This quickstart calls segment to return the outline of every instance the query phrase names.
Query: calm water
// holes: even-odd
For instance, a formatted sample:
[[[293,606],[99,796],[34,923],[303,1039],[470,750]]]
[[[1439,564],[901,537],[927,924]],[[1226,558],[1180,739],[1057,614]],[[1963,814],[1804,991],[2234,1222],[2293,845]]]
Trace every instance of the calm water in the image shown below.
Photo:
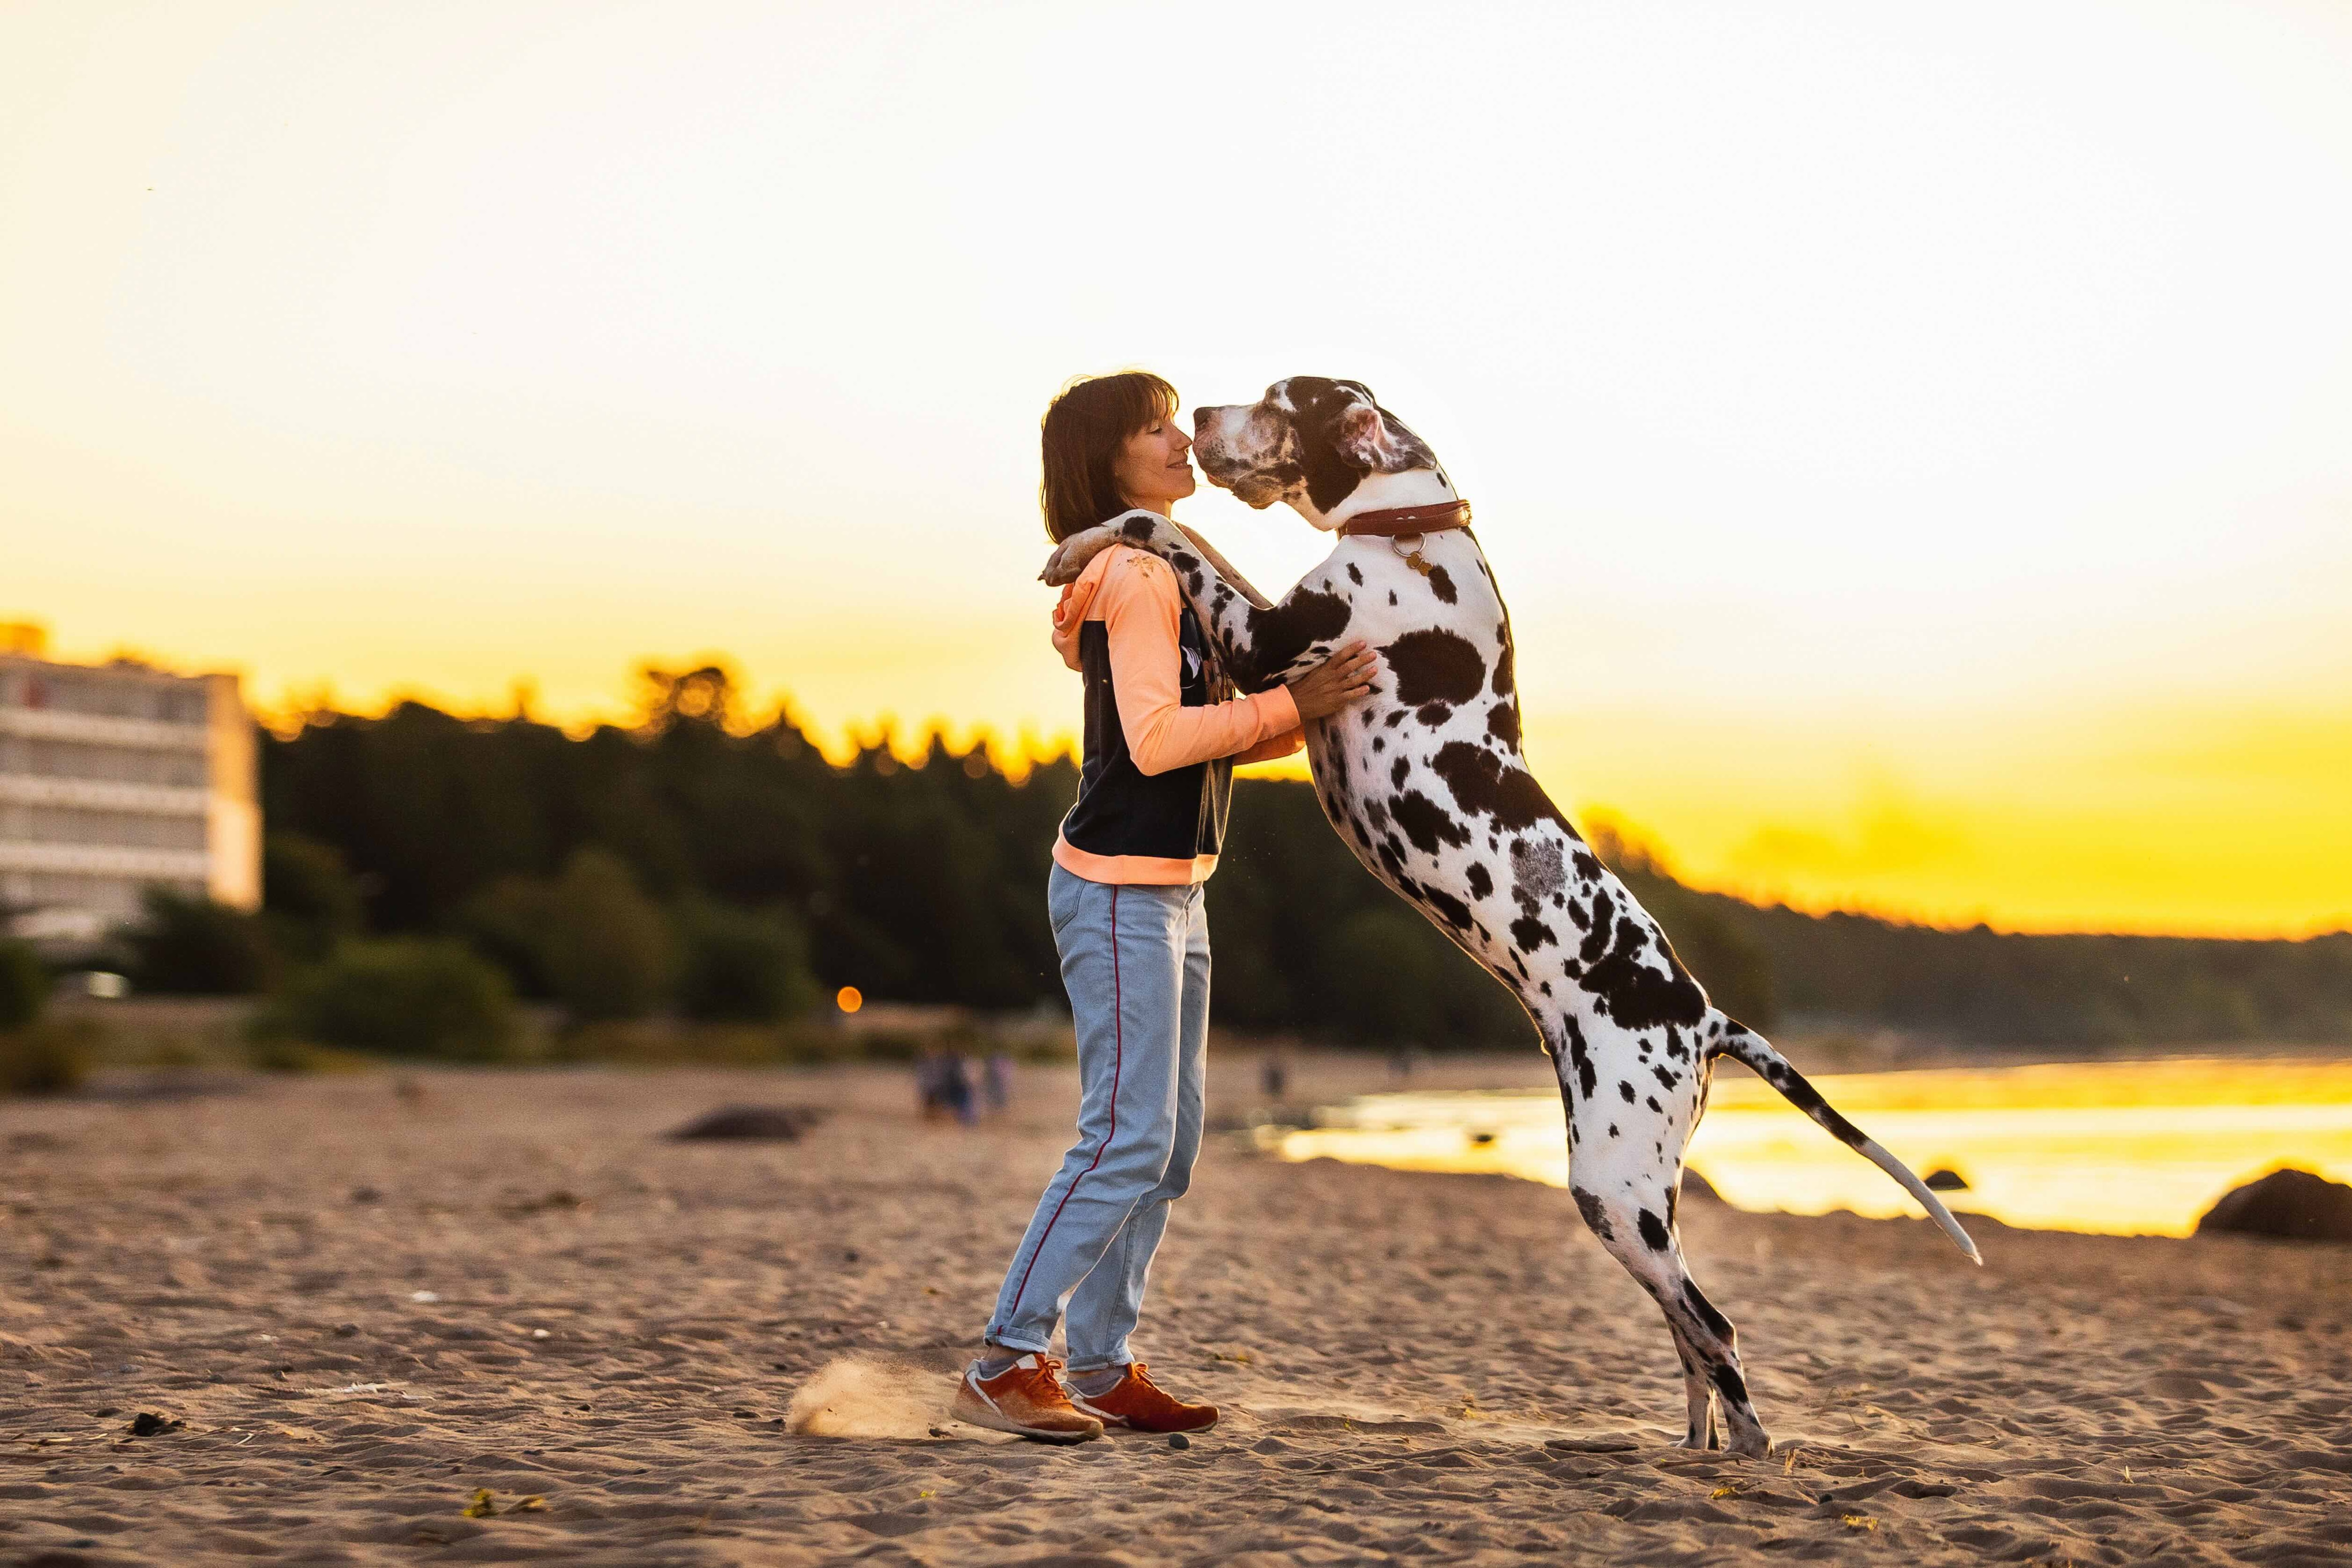
[[[1983,1213],[2011,1225],[2116,1234],[2185,1235],[2221,1193],[2283,1164],[2352,1182],[2352,1061],[2178,1060],[1822,1076],[1812,1079],[1829,1101],[1921,1175],[1948,1167],[1967,1179],[1970,1190],[1943,1194],[1956,1213]],[[1568,1170],[1561,1106],[1556,1092],[1374,1094],[1318,1112],[1322,1126],[1276,1134],[1271,1144],[1285,1159],[1333,1158],[1412,1169],[1508,1174],[1564,1187]],[[1744,1208],[1813,1214],[1840,1208],[1881,1217],[1920,1212],[1893,1181],[1804,1118],[1760,1082],[1728,1062],[1718,1068],[1708,1109],[1689,1147],[1687,1161],[1728,1201]]]

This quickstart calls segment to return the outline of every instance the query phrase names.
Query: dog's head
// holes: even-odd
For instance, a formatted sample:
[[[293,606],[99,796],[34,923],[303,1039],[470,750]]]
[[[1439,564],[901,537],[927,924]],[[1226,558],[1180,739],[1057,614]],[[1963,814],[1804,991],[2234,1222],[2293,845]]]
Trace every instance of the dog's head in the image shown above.
[[[1286,501],[1318,528],[1333,528],[1328,516],[1351,495],[1368,475],[1437,467],[1433,453],[1414,434],[1378,404],[1371,392],[1360,382],[1302,374],[1274,382],[1255,404],[1202,406],[1195,411],[1195,455],[1207,479],[1257,509]]]

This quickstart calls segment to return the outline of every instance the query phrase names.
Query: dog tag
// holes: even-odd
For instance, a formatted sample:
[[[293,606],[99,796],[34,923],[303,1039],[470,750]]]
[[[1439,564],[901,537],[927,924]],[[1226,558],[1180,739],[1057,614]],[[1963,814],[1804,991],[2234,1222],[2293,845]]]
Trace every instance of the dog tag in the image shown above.
[[[1415,535],[1413,544],[1410,550],[1402,549],[1402,538],[1391,539],[1392,550],[1413,570],[1426,579],[1433,568],[1423,558],[1422,551],[1423,536]]]

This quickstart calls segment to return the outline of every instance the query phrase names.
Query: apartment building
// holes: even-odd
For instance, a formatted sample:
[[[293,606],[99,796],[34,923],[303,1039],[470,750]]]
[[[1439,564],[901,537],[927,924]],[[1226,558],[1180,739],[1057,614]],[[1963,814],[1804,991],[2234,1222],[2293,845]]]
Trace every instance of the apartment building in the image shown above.
[[[138,912],[143,890],[157,885],[247,909],[259,904],[261,834],[255,730],[234,674],[178,675],[127,660],[94,666],[49,662],[36,627],[0,626],[0,915],[17,936],[62,946],[94,940]]]

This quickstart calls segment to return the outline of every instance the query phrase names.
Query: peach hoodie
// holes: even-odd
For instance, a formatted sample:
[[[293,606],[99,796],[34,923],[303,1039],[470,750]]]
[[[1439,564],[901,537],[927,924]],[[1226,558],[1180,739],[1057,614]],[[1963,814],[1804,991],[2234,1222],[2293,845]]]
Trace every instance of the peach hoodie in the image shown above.
[[[1104,622],[1112,668],[1112,685],[1129,752],[1138,770],[1149,776],[1221,758],[1241,765],[1286,756],[1303,747],[1300,716],[1284,685],[1223,704],[1184,706],[1180,698],[1180,620],[1183,601],[1171,568],[1153,554],[1117,545],[1097,556],[1064,591],[1053,613],[1053,643],[1073,672],[1082,669],[1078,630],[1087,621]],[[1078,850],[1058,836],[1053,856],[1064,868],[1092,882],[1164,884],[1204,882],[1217,861],[1213,854],[1178,861],[1135,855],[1102,856]]]

